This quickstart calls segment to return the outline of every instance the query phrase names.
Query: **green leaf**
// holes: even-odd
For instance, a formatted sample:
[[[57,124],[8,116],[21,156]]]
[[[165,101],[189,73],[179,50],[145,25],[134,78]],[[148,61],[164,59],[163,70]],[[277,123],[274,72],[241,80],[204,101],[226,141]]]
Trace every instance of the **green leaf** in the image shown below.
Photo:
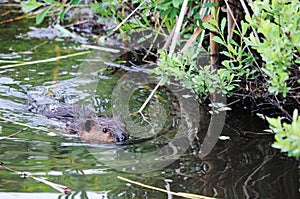
[[[298,115],[298,111],[296,108],[293,112],[293,121],[297,121],[298,116],[299,118],[299,122],[300,120],[300,116]]]
[[[246,21],[251,24],[252,22],[253,24],[253,21],[251,17],[252,16],[246,15],[245,18]]]
[[[151,27],[151,26],[148,19],[147,20],[147,15],[146,17],[143,13],[141,16],[142,16],[144,22],[145,22],[147,26]]]
[[[248,29],[249,25],[243,21],[241,21],[241,23],[242,31],[241,36],[244,36],[246,33]]]
[[[173,3],[170,1],[166,1],[166,2],[159,4],[159,8],[158,6],[159,10],[165,10],[170,8],[171,7],[173,6],[171,4]]]
[[[204,28],[208,29],[209,30],[214,32],[218,32],[218,30],[213,26],[209,23],[203,23]]]
[[[54,4],[56,2],[53,0],[43,0],[44,2],[50,4]]]
[[[228,57],[231,57],[230,53],[226,51],[221,51],[220,53]],[[223,62],[222,61],[222,63],[223,63]]]
[[[239,47],[240,45],[236,43],[233,39],[229,38],[228,41],[228,43],[232,44]]]
[[[209,8],[214,7],[218,5],[218,2],[215,2],[211,3],[205,3],[204,2],[203,7]]]
[[[215,27],[218,27],[218,23],[215,19],[211,19],[210,21],[209,19],[209,23]]]
[[[219,9],[216,9],[216,7],[212,7],[211,10],[212,15],[216,20],[218,17],[218,15]]]
[[[172,0],[172,3],[175,8],[179,8],[179,6],[182,1],[180,0]]]
[[[99,12],[99,5],[98,1],[94,1],[94,3],[90,4],[90,8],[96,11],[97,12]]]
[[[239,32],[237,30],[233,29],[232,32],[239,36],[241,36]]]
[[[178,9],[174,8],[172,8],[169,14],[169,15],[171,18],[175,18],[176,17],[178,13]]]
[[[42,23],[44,19],[47,14],[47,12],[53,7],[49,6],[51,7],[46,7],[43,11],[38,14],[36,18],[36,24],[38,24]]]
[[[266,69],[267,68],[262,68],[262,71],[267,75],[272,78],[274,77],[274,76],[271,71]]]
[[[270,86],[268,89],[268,90],[270,93],[274,93],[277,94],[278,92],[278,88],[273,86]]]
[[[144,42],[149,39],[154,35],[150,34],[145,36],[144,36],[140,38],[137,42],[139,44]]]
[[[73,5],[77,5],[81,3],[83,1],[81,0],[71,0],[70,4]]]
[[[66,7],[65,7],[60,14],[60,21],[63,22],[65,15],[66,12],[68,8]]]
[[[279,128],[277,127],[281,126],[281,120],[278,118],[271,118],[267,117],[267,120],[270,125],[274,127],[275,127]]]
[[[230,43],[229,45],[228,43],[227,48],[232,54],[236,55],[237,53],[237,52]]]
[[[223,18],[221,22],[221,31],[223,35],[224,33],[224,31],[226,23],[226,18]]]
[[[35,1],[37,0],[32,0],[34,1],[23,2],[22,0],[21,4],[23,12],[28,13],[42,6],[44,4],[37,2]]]
[[[223,40],[218,36],[214,36],[213,39],[214,41],[225,46],[225,44]]]

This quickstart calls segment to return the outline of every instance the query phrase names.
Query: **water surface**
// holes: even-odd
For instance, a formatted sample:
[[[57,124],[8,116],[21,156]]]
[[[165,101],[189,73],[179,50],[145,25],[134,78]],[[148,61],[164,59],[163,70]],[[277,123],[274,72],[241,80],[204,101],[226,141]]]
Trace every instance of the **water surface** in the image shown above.
[[[190,147],[170,164],[158,170],[152,170],[156,165],[149,161],[149,168],[150,172],[136,173],[132,165],[132,159],[142,157],[130,157],[125,155],[133,153],[141,156],[166,145],[178,134],[178,123],[181,118],[176,116],[177,100],[163,88],[158,92],[150,110],[153,117],[161,117],[162,113],[159,109],[163,108],[166,115],[162,135],[139,142],[131,142],[126,146],[110,145],[89,145],[78,138],[63,135],[64,124],[58,121],[52,120],[28,111],[28,92],[36,98],[45,96],[69,103],[79,103],[93,107],[100,114],[112,115],[112,93],[119,79],[123,76],[125,71],[101,68],[97,71],[91,69],[93,63],[88,61],[82,62],[90,55],[83,55],[57,61],[0,69],[0,116],[9,120],[0,120],[1,137],[15,133],[24,128],[20,123],[39,128],[28,128],[17,135],[10,138],[0,140],[0,160],[8,167],[18,171],[25,172],[35,177],[45,178],[51,182],[72,188],[72,197],[77,198],[168,198],[167,194],[147,189],[121,181],[116,176],[123,176],[137,181],[178,192],[184,192],[222,198],[300,198],[299,191],[299,177],[298,162],[281,154],[276,150],[271,148],[272,138],[265,137],[257,139],[239,137],[234,129],[234,123],[244,130],[253,131],[264,129],[264,123],[257,118],[248,114],[242,110],[235,110],[228,113],[228,125],[224,127],[222,134],[231,138],[224,140],[219,140],[213,149],[207,156],[200,158],[199,154],[201,143],[206,135],[211,116],[201,108],[200,128],[194,141],[189,143]],[[29,31],[29,26],[35,26],[32,19],[25,19],[0,25],[0,60],[5,61],[1,66],[18,62],[41,60],[68,54],[80,52],[84,50],[80,44],[70,42],[35,39],[27,39],[23,34]],[[8,170],[0,169],[0,198],[69,198],[50,186],[30,178],[22,179],[20,175]],[[130,98],[129,107],[131,113],[138,110],[152,90],[150,86],[140,86]],[[151,135],[147,123],[143,123],[141,117],[137,115],[126,116],[140,123],[146,127],[134,131],[131,139],[136,141]],[[113,61],[119,59],[117,55],[100,50],[98,66],[105,61]],[[16,15],[2,16],[1,21],[15,16]],[[87,69],[93,71],[87,75],[82,75]],[[120,161],[123,165],[120,169]],[[157,102],[160,106],[156,108]],[[126,162],[126,158],[131,161]]]

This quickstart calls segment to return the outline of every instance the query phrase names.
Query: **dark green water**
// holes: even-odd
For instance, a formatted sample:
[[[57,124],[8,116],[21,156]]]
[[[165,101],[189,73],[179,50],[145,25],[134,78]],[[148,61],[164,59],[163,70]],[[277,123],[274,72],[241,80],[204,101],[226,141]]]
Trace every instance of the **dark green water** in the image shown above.
[[[299,191],[299,175],[298,164],[295,160],[284,157],[276,150],[270,147],[272,140],[268,138],[255,139],[241,138],[230,128],[224,127],[222,135],[230,136],[230,140],[219,140],[212,150],[207,156],[200,158],[199,152],[201,148],[201,144],[206,134],[211,117],[200,108],[200,127],[194,141],[189,140],[187,151],[177,156],[162,157],[171,160],[170,163],[162,166],[147,154],[154,152],[171,143],[175,136],[181,133],[178,124],[184,117],[173,116],[178,107],[177,102],[166,90],[161,89],[145,112],[147,117],[154,118],[162,118],[162,123],[152,129],[163,128],[165,133],[160,136],[140,142],[134,142],[153,134],[145,122],[137,129],[132,122],[141,122],[141,117],[137,115],[123,115],[126,119],[128,126],[133,129],[131,141],[127,146],[110,145],[91,145],[82,141],[78,138],[62,135],[64,124],[27,111],[28,104],[27,100],[29,91],[34,97],[55,95],[55,99],[65,101],[69,103],[81,103],[94,108],[99,114],[115,115],[113,102],[123,102],[124,94],[113,94],[121,79],[124,78],[124,71],[109,69],[103,65],[103,61],[113,62],[121,55],[102,51],[94,51],[90,54],[61,59],[57,61],[19,66],[0,70],[0,117],[15,121],[0,120],[1,133],[0,148],[0,160],[5,166],[20,172],[25,172],[34,177],[45,178],[51,182],[73,188],[70,196],[62,194],[46,184],[30,178],[22,179],[20,175],[4,169],[0,169],[0,198],[128,198],[168,198],[167,194],[147,189],[119,180],[116,176],[122,176],[133,180],[165,189],[168,185],[172,191],[190,193],[223,198],[300,198]],[[29,31],[29,26],[35,26],[32,19],[20,20],[0,25],[0,60],[24,62],[47,59],[58,56],[86,51],[80,44],[70,42],[35,39],[27,39],[22,35]],[[263,128],[263,122],[239,110],[228,112],[230,123],[235,120],[242,129],[253,131]],[[128,101],[128,108],[130,113],[136,112],[151,92],[147,86],[140,85]],[[6,139],[1,139],[25,127],[15,122],[45,129],[39,130],[30,127],[17,135]],[[14,11],[10,15],[1,17],[0,22],[15,16]],[[120,87],[126,93],[131,91],[125,84]],[[0,4],[3,14],[8,8]],[[86,61],[97,58],[102,61]],[[118,110],[122,111],[125,106],[121,105]],[[1,66],[15,63],[1,63]]]

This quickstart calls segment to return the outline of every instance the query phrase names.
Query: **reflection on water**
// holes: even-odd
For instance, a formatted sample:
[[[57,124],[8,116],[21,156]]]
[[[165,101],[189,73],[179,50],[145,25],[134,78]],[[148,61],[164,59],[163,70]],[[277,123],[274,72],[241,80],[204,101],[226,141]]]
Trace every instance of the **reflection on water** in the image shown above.
[[[95,196],[132,198],[141,197],[150,198],[165,197],[164,194],[149,190],[145,190],[134,186],[129,186],[125,183],[117,180],[116,176],[121,175],[146,183],[162,187],[169,183],[171,190],[227,198],[295,198],[299,197],[298,186],[298,166],[297,162],[287,158],[282,158],[277,151],[270,147],[271,139],[253,139],[241,138],[229,129],[225,128],[223,134],[229,136],[230,140],[219,141],[210,153],[201,159],[199,154],[200,148],[196,143],[185,153],[171,164],[163,169],[143,174],[135,174],[131,172],[137,169],[132,167],[132,159],[144,159],[137,157],[126,157],[129,152],[142,155],[146,152],[154,150],[165,145],[175,133],[147,140],[143,142],[126,146],[106,145],[92,145],[82,142],[78,138],[65,136],[60,134],[63,130],[63,124],[58,121],[45,118],[27,111],[26,98],[27,94],[21,85],[27,82],[17,82],[10,76],[6,76],[11,81],[3,82],[0,86],[1,117],[44,128],[45,132],[32,129],[27,130],[12,138],[1,140],[0,160],[10,167],[16,170],[29,172],[31,175],[45,177],[50,181],[68,186],[77,192],[91,198]],[[29,192],[49,192],[48,195],[39,195],[48,198],[58,198],[60,194],[52,194],[55,190],[31,179],[21,179],[18,175],[0,169],[1,177],[0,191],[8,198],[26,198]],[[53,90],[63,88],[60,95],[67,96],[69,91],[71,97],[79,94],[84,97],[84,91],[77,89],[72,83],[74,77],[66,80],[61,80],[55,85],[32,88],[36,95],[44,95],[44,89]],[[107,88],[106,94],[97,96],[95,101],[97,106],[102,104],[98,102],[107,102],[97,109],[100,112],[108,109],[110,100],[102,96],[110,96],[110,90],[114,84],[115,78],[105,78],[100,84]],[[10,135],[23,127],[1,120],[2,132],[1,136]],[[197,137],[201,141],[206,134],[210,118],[204,111],[201,120],[201,129]],[[114,170],[121,159],[125,169]],[[143,162],[151,171],[153,162],[149,158],[149,162]],[[148,93],[146,92],[140,97],[147,97]],[[51,136],[50,132],[55,132],[56,136]],[[70,86],[70,91],[64,88]],[[26,192],[16,194],[12,192]],[[2,73],[2,78],[7,74]],[[82,81],[83,84],[90,81]],[[76,98],[79,102],[82,98]],[[237,112],[233,114],[245,114]],[[170,179],[166,182],[162,179]],[[38,195],[32,194],[32,198]],[[128,166],[125,165],[128,159]],[[46,81],[44,85],[49,85]]]
[[[275,150],[268,147],[269,142],[245,139],[239,139],[228,141],[219,141],[210,154],[201,160],[197,157],[188,155],[177,162],[177,164],[171,165],[172,170],[176,171],[177,177],[174,183],[176,186],[178,181],[181,185],[176,189],[183,189],[190,192],[199,192],[205,195],[214,195],[216,192],[220,198],[298,198],[299,194],[298,190],[299,184],[298,169],[298,165],[295,161],[285,158],[280,157]]]
[[[149,159],[128,156],[134,154],[142,156],[148,152],[154,151],[167,145],[178,133],[177,124],[180,117],[176,116],[169,117],[174,111],[168,112],[164,132],[159,136],[122,146],[114,145],[92,145],[82,142],[78,137],[66,136],[62,134],[64,124],[27,111],[28,92],[36,98],[55,93],[56,100],[72,103],[80,103],[92,105],[101,114],[111,114],[111,97],[113,88],[122,74],[114,71],[111,76],[101,72],[93,74],[93,78],[75,77],[78,73],[78,67],[81,63],[77,57],[53,63],[39,64],[0,70],[0,116],[4,118],[44,129],[40,130],[30,128],[13,137],[0,140],[0,160],[8,167],[18,171],[24,171],[34,176],[44,177],[51,182],[70,187],[74,191],[70,197],[79,198],[167,198],[166,194],[131,185],[117,179],[119,175],[147,184],[163,188],[168,185],[172,191],[192,193],[223,198],[300,198],[299,191],[299,177],[298,162],[292,159],[284,157],[275,150],[270,147],[272,140],[267,138],[259,139],[241,138],[229,128],[223,128],[223,134],[230,137],[230,140],[219,140],[211,152],[201,159],[200,152],[201,145],[196,142],[202,142],[209,126],[210,116],[201,109],[200,128],[195,141],[181,157],[171,156],[165,158],[175,158],[173,163],[159,170],[137,174],[133,172],[132,160],[136,160],[135,167],[139,165],[139,161],[144,160],[143,165],[149,165],[149,170],[153,168],[153,161]],[[0,59],[8,59],[12,61],[35,60],[54,57],[61,53],[66,49],[75,51],[74,44],[58,42],[46,42],[39,40],[25,41],[21,39],[15,39],[14,32],[8,33],[15,26],[26,27],[33,22],[26,20],[0,26],[3,35],[0,39]],[[51,187],[30,178],[22,179],[19,175],[9,171],[0,169],[0,198],[65,198]],[[255,118],[248,116],[243,112],[235,111],[229,116],[230,120],[237,120],[242,123],[240,127],[249,130],[263,129],[263,124],[259,124]],[[134,110],[139,107],[148,96],[150,91],[145,87],[141,87],[130,99],[132,103],[129,110]],[[4,120],[0,120],[0,134],[1,138],[16,132],[24,127]],[[166,110],[174,108],[172,96],[167,96],[165,90],[161,90],[157,95]],[[139,136],[144,137],[151,133],[141,128],[131,139],[137,141]],[[96,95],[90,98],[95,92],[85,89],[99,79]],[[10,56],[14,51],[19,52],[31,51],[30,54],[20,53],[15,56]],[[37,51],[32,51],[32,46],[38,46],[42,44]],[[123,169],[118,167],[119,159],[124,165]],[[133,115],[129,117],[139,120]],[[27,28],[21,28],[25,33]],[[158,117],[154,111],[153,117]]]
[[[51,193],[24,193],[13,192],[9,193],[0,193],[0,198],[11,199],[41,199],[39,198],[48,199],[55,199],[65,197],[61,194]],[[83,192],[80,192],[70,195],[70,198],[78,199],[85,198],[96,198],[107,199],[108,197],[108,192],[101,193],[91,192],[87,192],[81,193]]]

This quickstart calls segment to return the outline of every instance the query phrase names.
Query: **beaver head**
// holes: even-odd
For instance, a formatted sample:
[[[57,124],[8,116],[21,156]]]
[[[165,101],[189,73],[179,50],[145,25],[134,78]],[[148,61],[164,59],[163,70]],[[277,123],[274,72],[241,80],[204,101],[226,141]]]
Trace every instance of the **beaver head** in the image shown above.
[[[82,139],[87,141],[91,143],[121,143],[129,138],[129,134],[126,130],[124,121],[121,117],[113,118],[102,116],[98,116],[93,110],[88,107],[81,105],[61,103],[57,102],[55,105],[51,104],[42,105],[38,106],[38,111],[49,118],[55,118],[66,123],[66,133],[74,134],[78,134]]]
[[[110,118],[106,117],[101,117],[97,116],[95,117],[91,117],[74,120],[73,119],[72,123],[67,123],[66,128],[67,132],[79,134],[80,138],[94,144],[103,143],[122,143],[129,138],[129,134],[126,130],[124,122],[120,119],[119,118],[115,119]]]
[[[125,125],[121,120],[117,119],[116,120],[106,117],[98,117],[95,119],[87,119],[84,124],[85,125],[80,128],[79,129],[79,134],[82,139],[88,141],[92,143],[121,143],[128,139],[130,134],[126,132]]]

